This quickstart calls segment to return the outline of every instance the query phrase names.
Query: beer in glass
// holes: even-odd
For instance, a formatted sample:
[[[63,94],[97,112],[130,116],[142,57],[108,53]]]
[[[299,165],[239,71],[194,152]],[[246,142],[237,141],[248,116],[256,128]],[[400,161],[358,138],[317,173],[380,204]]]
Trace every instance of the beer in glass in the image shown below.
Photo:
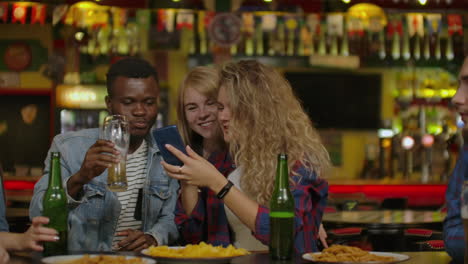
[[[112,164],[112,166],[108,168],[108,177],[107,182],[108,188],[112,191],[116,192],[127,191],[126,164],[126,158],[129,146],[129,137],[130,139],[129,125],[126,117],[122,115],[110,115],[105,117],[101,131],[101,139],[109,140],[115,144],[115,147],[120,153],[118,157],[119,161],[117,164]]]

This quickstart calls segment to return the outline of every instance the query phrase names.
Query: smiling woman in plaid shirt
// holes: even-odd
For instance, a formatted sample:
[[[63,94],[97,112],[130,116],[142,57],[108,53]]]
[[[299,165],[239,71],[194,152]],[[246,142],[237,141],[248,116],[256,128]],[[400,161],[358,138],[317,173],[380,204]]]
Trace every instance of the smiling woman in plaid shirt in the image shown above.
[[[268,244],[270,231],[268,206],[274,184],[277,154],[283,152],[289,155],[290,187],[295,199],[295,247],[297,253],[317,251],[318,232],[328,192],[328,183],[319,178],[329,166],[328,154],[321,142],[318,134],[295,96],[289,83],[276,71],[252,60],[226,64],[220,71],[218,102],[218,120],[221,125],[225,141],[229,143],[230,153],[238,167],[234,170],[228,154],[221,154],[211,158],[212,164],[187,147],[188,157],[167,144],[167,148],[181,159],[185,163],[183,167],[172,166],[163,162],[163,165],[170,176],[201,188],[193,210],[185,215],[178,213],[176,217],[181,233],[189,244],[204,241],[217,245],[233,244],[250,250],[265,249]]]
[[[462,224],[460,205],[461,207],[461,193],[463,182],[468,180],[468,147],[465,143],[465,145],[447,187],[446,193],[447,215],[443,225],[444,229],[444,239],[446,251],[457,262],[463,263],[465,244],[463,222]],[[452,99],[452,103],[454,104],[464,123],[467,124],[468,120],[468,57],[465,57],[464,62],[459,74],[459,86],[456,93]]]

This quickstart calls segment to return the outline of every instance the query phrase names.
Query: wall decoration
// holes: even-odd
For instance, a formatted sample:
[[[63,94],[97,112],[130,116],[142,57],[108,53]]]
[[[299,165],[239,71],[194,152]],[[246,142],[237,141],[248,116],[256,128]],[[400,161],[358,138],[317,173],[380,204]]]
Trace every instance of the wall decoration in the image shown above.
[[[9,70],[14,71],[22,71],[26,69],[30,65],[32,58],[31,48],[28,44],[24,43],[16,43],[9,45],[6,49],[4,56],[4,62]]]
[[[221,46],[229,46],[235,44],[240,40],[241,34],[242,21],[237,15],[230,13],[221,13],[216,15],[211,22],[209,29],[209,35],[212,40],[217,44]]]

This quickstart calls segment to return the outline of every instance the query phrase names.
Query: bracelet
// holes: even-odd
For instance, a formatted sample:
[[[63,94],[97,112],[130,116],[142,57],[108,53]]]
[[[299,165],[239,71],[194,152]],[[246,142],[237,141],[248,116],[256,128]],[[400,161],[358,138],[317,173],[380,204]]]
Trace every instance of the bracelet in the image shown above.
[[[228,183],[219,191],[217,195],[216,195],[218,199],[223,199],[225,196],[229,191],[233,185],[233,183],[229,180],[228,179]]]

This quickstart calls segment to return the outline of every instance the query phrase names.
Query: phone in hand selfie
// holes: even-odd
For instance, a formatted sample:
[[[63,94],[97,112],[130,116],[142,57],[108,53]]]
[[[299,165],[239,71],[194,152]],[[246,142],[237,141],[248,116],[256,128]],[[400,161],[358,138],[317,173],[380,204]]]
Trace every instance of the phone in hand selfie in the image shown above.
[[[183,163],[165,147],[165,144],[169,144],[176,148],[185,154],[187,154],[185,149],[185,145],[180,134],[176,125],[171,125],[161,128],[157,129],[152,133],[155,139],[161,154],[165,162],[172,165],[178,166],[182,166]]]

